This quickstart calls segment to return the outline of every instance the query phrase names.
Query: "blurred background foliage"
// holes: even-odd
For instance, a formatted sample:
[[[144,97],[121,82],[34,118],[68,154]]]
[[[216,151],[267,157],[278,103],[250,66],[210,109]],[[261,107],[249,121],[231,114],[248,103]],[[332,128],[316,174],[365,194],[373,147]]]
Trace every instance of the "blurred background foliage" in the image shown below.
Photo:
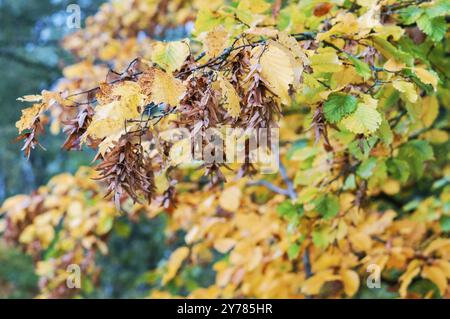
[[[46,138],[45,143],[48,152],[37,152],[27,162],[20,151],[20,143],[12,143],[17,135],[15,123],[20,116],[20,111],[24,105],[15,99],[22,95],[40,91],[45,88],[51,88],[53,83],[60,77],[62,67],[72,63],[72,57],[60,47],[59,40],[70,31],[66,28],[66,6],[72,2],[68,0],[44,0],[38,1],[16,0],[0,0],[0,67],[2,71],[2,78],[0,86],[0,106],[2,113],[0,120],[0,146],[2,150],[0,157],[0,201],[19,192],[29,192],[47,181],[54,174],[63,171],[73,171],[81,163],[90,162],[81,156],[68,157],[66,152],[59,149],[61,138],[56,137]],[[94,13],[102,1],[94,0],[77,1],[80,6],[83,18]]]
[[[13,143],[18,134],[14,123],[19,119],[23,103],[16,101],[17,97],[49,89],[61,75],[61,71],[64,66],[73,63],[73,57],[61,48],[59,40],[70,31],[66,26],[67,6],[74,1],[66,0],[42,0],[38,1],[20,0],[0,0],[0,66],[2,73],[0,84],[0,106],[2,113],[0,123],[0,203],[8,197],[20,193],[28,193],[47,182],[54,175],[61,172],[75,172],[80,165],[88,164],[92,159],[84,153],[71,152],[70,157],[60,146],[63,140],[62,136],[49,136],[43,139],[47,152],[34,152],[27,162],[20,150],[20,143]],[[146,296],[152,285],[153,274],[147,269],[154,269],[163,258],[167,258],[176,242],[164,246],[159,243],[165,240],[164,233],[165,219],[161,217],[150,220],[144,217],[137,224],[124,217],[119,220],[109,241],[109,256],[99,256],[98,264],[102,269],[99,280],[100,284],[94,289],[85,289],[85,297],[108,298],[133,298]],[[0,298],[31,298],[37,294],[38,277],[34,274],[31,258],[16,249],[5,247],[0,241]],[[82,27],[85,18],[95,13],[103,0],[77,0],[82,16]],[[183,277],[203,276],[207,282],[212,280],[212,274],[194,269]]]

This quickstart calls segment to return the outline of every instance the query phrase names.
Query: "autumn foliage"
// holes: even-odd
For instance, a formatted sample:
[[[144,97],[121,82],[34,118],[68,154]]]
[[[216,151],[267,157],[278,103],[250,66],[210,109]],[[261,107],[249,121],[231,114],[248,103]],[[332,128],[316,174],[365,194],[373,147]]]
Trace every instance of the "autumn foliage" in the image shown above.
[[[64,150],[95,150],[94,167],[81,169],[76,175],[61,174],[31,195],[19,195],[4,202],[2,209],[6,223],[2,234],[7,242],[18,245],[33,256],[40,279],[41,297],[72,297],[81,293],[65,286],[67,264],[81,264],[84,273],[95,283],[102,270],[95,265],[95,254],[107,254],[106,242],[118,215],[168,215],[167,238],[184,233],[184,241],[159,268],[153,270],[160,289],[151,290],[150,297],[170,297],[187,288],[181,274],[194,265],[207,265],[215,271],[215,282],[209,286],[188,289],[187,296],[194,298],[254,297],[258,298],[361,297],[368,289],[366,281],[374,265],[381,275],[381,291],[403,298],[449,297],[450,249],[449,80],[447,20],[450,7],[446,0],[269,1],[206,1],[124,0],[104,4],[97,14],[87,19],[85,28],[65,38],[62,45],[80,60],[74,65],[66,66],[54,90],[19,98],[33,104],[24,110],[17,124],[26,157],[40,144],[39,139],[46,130],[66,135]],[[246,157],[244,163],[183,162],[186,140],[170,141],[160,138],[166,130],[184,128],[203,135],[210,127],[220,129],[225,126],[245,130],[255,128],[279,128],[280,166],[277,173],[261,174],[261,167]],[[183,39],[167,41],[176,29]]]

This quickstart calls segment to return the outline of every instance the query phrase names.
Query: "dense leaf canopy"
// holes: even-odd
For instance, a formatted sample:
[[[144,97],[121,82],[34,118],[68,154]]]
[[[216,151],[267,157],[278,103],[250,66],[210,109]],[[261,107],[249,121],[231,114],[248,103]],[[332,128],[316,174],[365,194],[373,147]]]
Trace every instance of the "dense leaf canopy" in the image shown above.
[[[5,238],[20,245],[34,256],[41,283],[41,297],[74,296],[82,292],[66,288],[66,265],[77,262],[95,283],[96,272],[95,254],[108,254],[105,243],[119,214],[168,215],[167,238],[184,232],[184,242],[153,272],[151,280],[159,283],[159,288],[151,291],[151,296],[294,298],[375,296],[365,283],[371,266],[377,266],[381,274],[381,290],[399,297],[449,297],[450,260],[450,232],[449,97],[449,46],[446,20],[450,7],[446,0],[266,1],[163,1],[125,0],[104,4],[96,15],[88,18],[85,28],[65,38],[63,45],[80,60],[65,69],[54,90],[20,98],[32,106],[25,108],[17,124],[27,157],[48,125],[53,133],[63,132],[67,137],[63,147],[68,150],[94,149],[96,154],[94,169],[83,168],[74,176],[63,173],[31,195],[21,195],[6,200],[1,211],[6,215]],[[184,162],[186,148],[183,141],[160,141],[162,131],[184,128],[205,135],[208,129],[226,126],[239,129],[279,127],[280,164],[278,173],[261,174],[262,167],[246,159],[244,163]],[[184,274],[197,265],[210,265],[215,272],[215,282],[208,286],[193,285]]]

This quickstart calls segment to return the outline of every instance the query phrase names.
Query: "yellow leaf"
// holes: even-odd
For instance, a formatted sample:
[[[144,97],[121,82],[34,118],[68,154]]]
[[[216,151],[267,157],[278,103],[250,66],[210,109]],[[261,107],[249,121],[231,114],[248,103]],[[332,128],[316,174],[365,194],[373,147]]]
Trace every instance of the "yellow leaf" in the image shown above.
[[[302,188],[299,193],[298,196],[299,200],[297,201],[302,204],[305,204],[310,202],[317,196],[318,190],[317,188],[311,185],[309,185],[307,186]]]
[[[339,240],[344,239],[348,232],[348,226],[345,222],[344,220],[340,220],[338,226],[338,228],[336,232],[336,239]]]
[[[40,227],[36,227],[35,232],[36,232],[36,236],[39,240],[41,245],[43,248],[47,248],[49,246],[53,239],[55,234],[54,227],[51,225],[44,225]]]
[[[186,89],[182,82],[171,75],[165,72],[155,68],[151,68],[143,74],[139,81],[144,93],[148,96],[147,101],[148,103],[152,102],[156,104],[164,103],[168,105],[174,106],[178,105],[185,92]]]
[[[431,242],[423,252],[424,255],[427,256],[439,249],[444,248],[450,246],[450,239],[448,238],[438,238]]]
[[[63,69],[63,74],[66,79],[78,79],[83,78],[88,74],[94,74],[98,72],[101,72],[103,79],[106,74],[104,71],[106,71],[101,67],[96,66],[94,67],[93,63],[90,59],[86,59],[78,63],[74,64],[68,66]]]
[[[49,259],[51,260],[42,261],[38,261],[36,265],[36,274],[38,274],[40,276],[48,276],[54,272],[55,268],[55,260],[53,259]]]
[[[396,25],[392,24],[382,24],[384,25],[375,26],[374,31],[375,29],[375,34],[381,38],[386,39],[390,37],[395,41],[398,41],[404,33],[404,29]]]
[[[173,252],[170,257],[167,266],[167,272],[163,275],[162,279],[162,283],[163,285],[170,281],[176,274],[178,270],[183,262],[187,257],[189,254],[189,249],[186,247],[180,247]]]
[[[348,130],[356,134],[360,134],[369,135],[377,130],[381,123],[381,116],[379,112],[373,107],[369,105],[360,103],[357,108],[355,112],[344,118],[341,122]]]
[[[141,94],[141,88],[136,82],[126,81],[120,85],[113,88],[111,95],[118,98],[125,114],[129,118],[134,118],[140,115],[139,108],[143,103],[145,96]]]
[[[341,279],[343,283],[344,287],[344,291],[347,296],[351,297],[358,291],[360,283],[359,275],[354,271],[352,270],[346,269],[341,272]]]
[[[419,67],[416,67],[412,69],[414,72],[420,80],[422,82],[425,84],[431,84],[435,90],[437,89],[438,79],[438,77],[434,74],[423,68]]]
[[[393,83],[394,88],[398,90],[400,92],[404,94],[408,101],[412,103],[416,102],[418,97],[415,86],[412,83],[401,80],[394,80]]]
[[[269,42],[266,48],[260,47],[254,48],[252,52],[252,64],[260,64],[261,68],[261,75],[268,83],[272,92],[276,94],[280,99],[282,103],[287,104],[290,102],[289,90],[291,85],[294,85],[296,77],[299,72],[298,68],[295,67],[291,56],[273,42]]]
[[[222,291],[222,289],[216,286],[211,286],[207,288],[198,288],[193,291],[190,296],[191,298],[196,299],[216,299],[220,298]]]
[[[191,163],[192,161],[191,142],[189,138],[185,138],[175,143],[170,149],[169,153],[171,164],[172,165],[176,166],[175,165]]]
[[[317,273],[312,276],[305,281],[302,286],[301,290],[303,294],[310,295],[315,295],[319,293],[321,288],[326,282],[330,281],[339,280],[340,276],[333,274],[333,270],[325,270]]]
[[[441,294],[443,297],[448,287],[447,280],[447,278],[445,274],[442,270],[441,268],[434,266],[424,266],[421,274],[422,278],[428,279],[433,282],[437,286]]]
[[[311,67],[313,68],[314,72],[337,72],[342,70],[342,63],[337,56],[336,51],[331,48],[321,48],[317,50],[317,53],[310,56]]]
[[[406,67],[405,63],[401,62],[398,61],[392,58],[390,58],[384,65],[384,69],[391,72],[396,72],[400,71]]]
[[[369,250],[372,246],[372,241],[370,237],[366,234],[362,232],[354,232],[350,234],[349,239],[351,243],[353,248],[358,252],[365,252]]]
[[[45,104],[47,109],[55,103],[62,105],[62,106],[67,104],[67,101],[64,100],[59,92],[55,92],[44,90],[41,93],[43,105],[44,104]]]
[[[448,141],[449,139],[449,133],[448,133],[444,130],[435,129],[431,129],[420,136],[434,144],[442,144]]]
[[[107,233],[112,229],[114,222],[115,210],[111,207],[113,206],[107,206],[103,208],[98,217],[97,223],[96,232],[99,235],[103,235]]]
[[[140,115],[140,107],[142,106],[145,96],[140,93],[140,88],[138,84],[130,81],[126,81],[113,89],[111,95],[119,99],[104,105],[97,105],[92,121],[87,130],[86,134],[92,137],[101,139],[107,137],[109,144],[121,137],[121,132],[124,131],[126,120],[133,119]],[[115,137],[113,139],[109,137]]]
[[[306,55],[304,51],[297,40],[286,32],[283,31],[278,33],[277,38],[277,42],[284,46],[287,50],[289,50],[295,59],[300,61],[303,64],[309,64],[309,60]]]
[[[369,8],[377,4],[378,1],[376,0],[357,0],[356,3],[364,7],[369,7]]]
[[[169,185],[170,186],[168,178],[166,174],[166,169],[155,175],[155,184],[158,194],[161,194],[168,189]]]
[[[222,76],[219,76],[217,82],[218,86],[221,92],[222,96],[221,102],[223,106],[233,118],[237,118],[240,113],[240,98],[232,84],[226,79]]]
[[[270,3],[269,3],[264,0],[242,0],[239,2],[238,9],[241,10],[248,10],[252,12],[257,14],[262,13],[266,11],[271,7]]]
[[[270,37],[276,37],[279,32],[279,31],[273,28],[269,27],[253,27],[246,30],[245,29],[245,34],[252,35]]]
[[[98,53],[100,59],[106,61],[114,59],[118,55],[122,48],[121,42],[117,40],[113,39],[110,39],[110,40],[106,45],[102,46]]]
[[[317,34],[317,41],[321,41],[329,39],[333,35],[343,34],[348,35],[355,34],[360,30],[359,25],[357,20],[354,14],[350,13],[341,14],[336,17],[334,23],[333,27],[328,30],[328,31]]]
[[[222,25],[215,27],[212,31],[208,32],[205,37],[204,43],[208,57],[213,58],[219,56],[227,46],[228,42],[229,35]]]
[[[236,240],[229,238],[223,238],[216,240],[214,243],[214,248],[218,251],[223,254],[227,253],[236,243]]]
[[[187,58],[190,54],[190,49],[188,43],[185,41],[175,41],[173,42],[158,42],[154,44],[152,53],[151,58],[152,62],[156,63],[166,71],[171,72],[179,70]]]
[[[436,97],[437,96],[427,96],[422,99],[422,110],[421,119],[425,127],[427,127],[431,126],[437,117],[439,112],[439,103]]]
[[[259,247],[254,248],[254,249],[251,254],[249,259],[245,266],[249,271],[253,270],[259,266],[260,265],[263,258],[263,253],[262,248],[258,246]]]
[[[414,278],[419,274],[421,269],[420,264],[418,260],[413,260],[408,266],[406,271],[402,275],[399,280],[401,285],[400,286],[399,290],[400,296],[404,298],[405,297],[407,296],[407,291],[408,287]]]
[[[396,179],[389,178],[381,185],[382,191],[389,195],[393,195],[397,194],[400,190],[400,185],[399,181],[395,180]]]
[[[20,120],[16,122],[16,126],[18,129],[19,133],[20,133],[25,130],[31,128],[36,120],[41,114],[44,110],[44,105],[42,104],[34,104],[34,105],[28,108],[22,110],[22,114]]]
[[[25,102],[40,102],[42,100],[42,96],[40,95],[25,95],[25,96],[17,98],[18,101]]]
[[[371,215],[375,218],[366,223],[362,228],[363,232],[369,235],[380,234],[384,233],[387,228],[392,225],[394,218],[398,215],[392,210],[386,210],[381,216],[375,215]]]
[[[334,267],[339,266],[342,260],[342,258],[341,254],[333,253],[329,252],[331,253],[324,254],[319,257],[316,261],[312,263],[312,270],[314,273]]]
[[[242,193],[239,187],[235,186],[231,186],[231,187],[226,188],[222,193],[219,199],[219,203],[221,207],[228,211],[232,212],[236,212],[240,205],[240,201],[242,194]]]
[[[435,261],[436,266],[440,268],[443,272],[445,274],[446,278],[450,278],[450,262],[446,260],[440,259]]]
[[[19,238],[19,242],[22,243],[26,244],[31,242],[34,239],[35,235],[35,227],[32,223],[31,225],[28,225],[21,233]]]

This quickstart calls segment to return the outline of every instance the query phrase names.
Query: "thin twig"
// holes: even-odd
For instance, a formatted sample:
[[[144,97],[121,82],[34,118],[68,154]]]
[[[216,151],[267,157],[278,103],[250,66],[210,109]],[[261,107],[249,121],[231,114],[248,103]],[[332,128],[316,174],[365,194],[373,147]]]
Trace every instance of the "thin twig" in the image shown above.
[[[303,262],[305,270],[306,278],[310,278],[313,274],[312,270],[311,269],[311,265],[310,256],[309,247],[308,245],[305,249],[303,256]]]
[[[311,267],[310,253],[309,249],[309,245],[306,247],[302,257],[305,273],[305,275],[306,279],[310,278],[313,274]],[[311,299],[312,297],[309,295],[305,295],[306,300],[307,299]]]
[[[264,186],[270,190],[274,192],[285,196],[289,196],[289,191],[286,189],[284,189],[273,184],[266,180],[258,180],[256,181],[252,181],[248,182],[248,185],[251,186]]]
[[[287,185],[288,195],[291,199],[292,200],[297,200],[297,195],[295,191],[295,189],[292,182],[289,178],[287,174],[286,170],[282,163],[280,163],[279,167],[280,173],[286,185]]]

